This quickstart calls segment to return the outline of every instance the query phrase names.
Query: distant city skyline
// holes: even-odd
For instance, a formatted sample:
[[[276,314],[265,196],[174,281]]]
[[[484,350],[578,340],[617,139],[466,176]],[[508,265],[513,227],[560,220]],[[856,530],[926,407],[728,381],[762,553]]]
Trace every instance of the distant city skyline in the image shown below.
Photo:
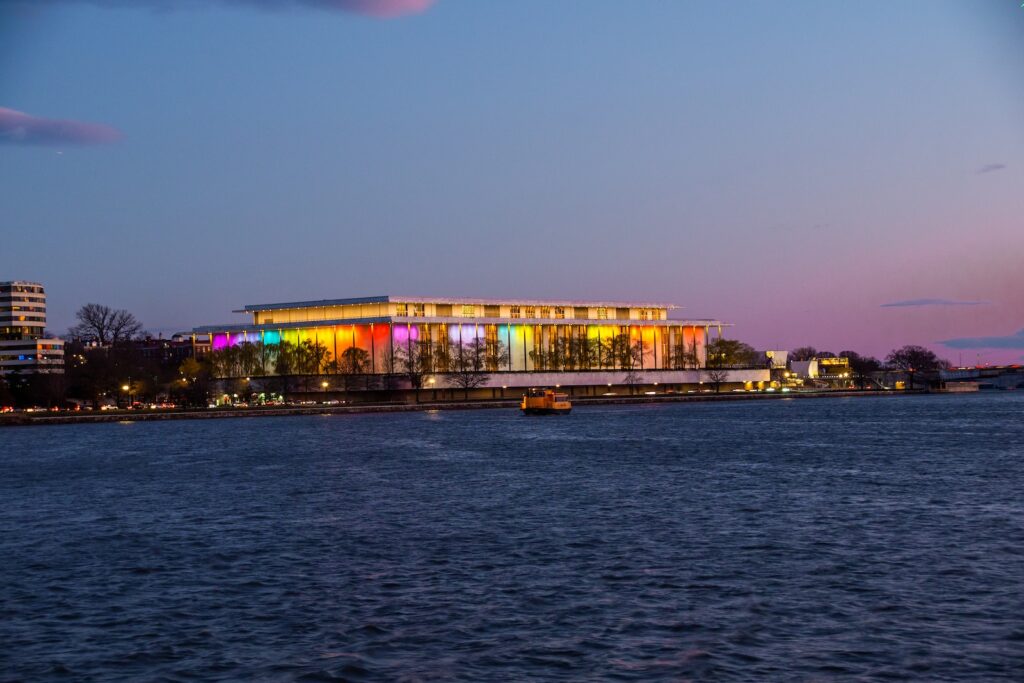
[[[679,303],[681,316],[734,322],[729,334],[763,349],[809,345],[835,352],[848,349],[880,356],[900,344],[923,344],[953,362],[1020,362],[1024,357],[1024,12],[1016,1],[815,3],[637,3],[615,0],[483,3],[466,0],[197,0],[181,11],[156,0],[0,0],[0,280],[34,280],[46,286],[50,330],[63,334],[79,306],[93,301],[133,311],[147,329],[164,335],[206,324],[245,320],[231,311],[249,303],[406,293],[426,296],[656,300]]]

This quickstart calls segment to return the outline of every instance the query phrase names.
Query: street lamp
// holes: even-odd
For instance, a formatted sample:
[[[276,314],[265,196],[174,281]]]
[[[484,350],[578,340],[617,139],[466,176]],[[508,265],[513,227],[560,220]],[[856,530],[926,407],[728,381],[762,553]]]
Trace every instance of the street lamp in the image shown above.
[[[131,396],[131,392],[130,379],[128,384],[122,385],[122,390],[126,393],[127,399],[127,407],[130,409],[132,405]]]

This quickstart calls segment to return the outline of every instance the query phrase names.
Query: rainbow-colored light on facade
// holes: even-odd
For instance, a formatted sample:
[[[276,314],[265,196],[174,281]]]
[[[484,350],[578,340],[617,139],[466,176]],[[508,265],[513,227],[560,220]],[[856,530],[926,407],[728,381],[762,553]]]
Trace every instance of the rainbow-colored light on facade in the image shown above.
[[[411,353],[413,349],[461,348],[475,343],[502,350],[488,371],[502,373],[549,372],[556,357],[559,371],[614,370],[624,365],[610,349],[627,341],[635,356],[628,362],[634,370],[692,370],[704,364],[704,350],[711,331],[722,329],[718,320],[690,320],[669,318],[668,313],[678,307],[670,304],[619,302],[456,299],[386,296],[247,306],[239,312],[251,316],[250,323],[196,328],[195,332],[210,335],[213,352],[250,343],[267,346],[313,344],[324,348],[328,358],[340,358],[348,348],[365,351],[367,375],[393,372],[395,353]]]

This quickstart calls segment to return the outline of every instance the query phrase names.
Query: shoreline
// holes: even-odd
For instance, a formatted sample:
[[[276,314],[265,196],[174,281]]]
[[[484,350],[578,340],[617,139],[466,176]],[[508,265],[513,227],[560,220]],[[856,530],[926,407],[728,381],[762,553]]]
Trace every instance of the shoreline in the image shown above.
[[[0,415],[0,427],[181,420],[274,417],[301,415],[330,415],[419,412],[439,410],[519,409],[519,399],[491,399],[481,400],[411,403],[372,403],[334,406],[297,406],[238,408],[216,408],[123,411],[101,411],[69,414],[23,413]],[[699,403],[725,401],[744,401],[828,398],[855,398],[919,395],[925,391],[838,391],[772,393],[736,393],[689,395],[578,397],[573,400],[574,407],[593,405],[641,405],[679,403]]]

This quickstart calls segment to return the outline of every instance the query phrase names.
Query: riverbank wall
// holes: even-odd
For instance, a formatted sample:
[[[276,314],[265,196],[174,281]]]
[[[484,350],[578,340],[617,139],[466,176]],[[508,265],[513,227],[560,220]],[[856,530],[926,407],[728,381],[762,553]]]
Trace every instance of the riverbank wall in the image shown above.
[[[495,399],[490,400],[407,403],[365,403],[333,406],[323,405],[239,408],[147,410],[58,413],[16,413],[0,415],[0,426],[33,426],[96,423],[267,417],[276,417],[298,415],[333,415],[410,412],[444,410],[518,409],[519,399]],[[733,401],[763,401],[796,400],[819,398],[876,398],[912,395],[920,392],[868,391],[822,391],[818,392],[701,394],[695,395],[625,396],[574,398],[574,407],[601,405],[644,405],[678,403],[699,403]]]

